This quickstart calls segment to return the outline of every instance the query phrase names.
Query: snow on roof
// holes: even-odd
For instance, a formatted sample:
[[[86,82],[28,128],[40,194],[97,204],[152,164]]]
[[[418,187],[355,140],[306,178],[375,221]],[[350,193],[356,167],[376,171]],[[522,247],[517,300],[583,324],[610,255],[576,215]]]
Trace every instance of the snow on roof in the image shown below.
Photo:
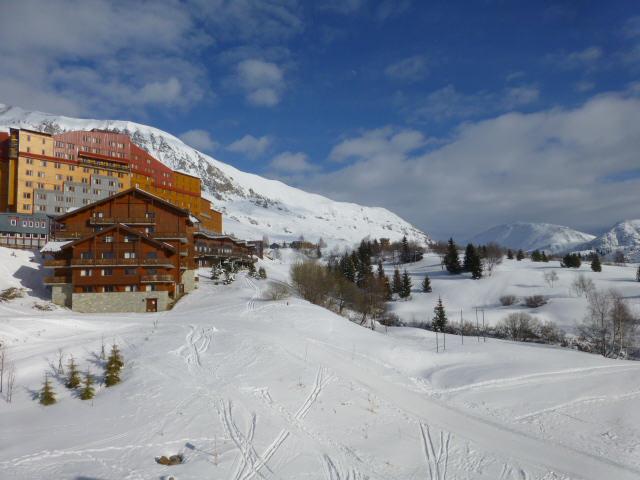
[[[193,223],[200,223],[200,220],[196,217],[192,215],[189,215],[189,220]]]
[[[44,245],[40,251],[42,253],[48,253],[59,252],[62,248],[65,245],[72,242],[72,240],[68,240],[66,241],[49,241]]]

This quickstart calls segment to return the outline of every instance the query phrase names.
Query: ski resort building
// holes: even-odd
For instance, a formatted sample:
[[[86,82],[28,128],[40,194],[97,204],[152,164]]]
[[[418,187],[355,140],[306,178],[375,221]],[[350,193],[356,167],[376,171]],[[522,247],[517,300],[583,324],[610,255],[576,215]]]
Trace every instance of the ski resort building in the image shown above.
[[[52,275],[45,277],[45,284],[51,286],[53,302],[81,312],[144,312],[165,310],[183,295],[196,288],[198,278],[195,270],[199,266],[210,266],[223,261],[251,262],[256,249],[245,242],[208,230],[199,219],[188,210],[144,190],[134,187],[56,217],[52,223],[51,240],[41,251],[47,256],[44,265],[52,270]]]
[[[29,248],[35,243],[41,244],[47,239],[39,237],[43,232],[25,232],[20,222],[41,222],[42,217],[58,216],[134,187],[142,189],[196,215],[206,230],[222,234],[222,214],[212,208],[211,203],[201,196],[201,179],[189,174],[171,169],[132,142],[128,134],[101,130],[73,131],[57,134],[51,134],[24,129],[12,129],[7,133],[0,133],[0,212],[15,214],[16,225],[8,217],[8,222],[0,222],[0,244]],[[37,242],[33,241],[33,233],[38,233]]]

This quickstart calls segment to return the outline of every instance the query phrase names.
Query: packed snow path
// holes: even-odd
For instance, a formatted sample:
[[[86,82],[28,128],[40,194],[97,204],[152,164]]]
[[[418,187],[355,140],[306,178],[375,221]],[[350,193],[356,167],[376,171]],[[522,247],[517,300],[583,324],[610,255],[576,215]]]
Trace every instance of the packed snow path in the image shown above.
[[[429,332],[401,329],[392,333],[372,332],[298,299],[276,302],[261,299],[268,283],[241,276],[230,286],[217,286],[202,277],[199,290],[185,298],[170,312],[144,315],[81,315],[62,310],[35,315],[22,307],[0,310],[0,335],[8,339],[19,378],[13,404],[0,403],[0,478],[25,479],[49,478],[152,479],[162,478],[281,479],[502,479],[640,479],[638,426],[612,424],[607,440],[601,434],[573,436],[571,423],[562,436],[551,429],[554,418],[545,416],[568,408],[563,399],[552,400],[559,381],[576,382],[591,392],[602,379],[618,379],[617,388],[591,395],[600,406],[637,400],[640,365],[562,350],[492,341],[490,345],[469,343],[437,356]],[[50,363],[55,364],[59,347],[97,374],[102,370],[98,355],[102,336],[121,345],[126,361],[122,384],[109,389],[99,388],[94,402],[82,402],[54,377],[59,403],[44,409],[33,398]],[[495,378],[466,376],[464,384],[452,388],[464,368],[469,372],[492,356],[531,357],[530,372],[515,374],[502,364],[489,371]],[[155,464],[155,456],[183,453],[186,463],[168,468]],[[505,399],[526,406],[519,415],[503,415]],[[544,392],[545,400],[530,404],[524,393],[533,387]],[[588,411],[594,424],[600,409]]]

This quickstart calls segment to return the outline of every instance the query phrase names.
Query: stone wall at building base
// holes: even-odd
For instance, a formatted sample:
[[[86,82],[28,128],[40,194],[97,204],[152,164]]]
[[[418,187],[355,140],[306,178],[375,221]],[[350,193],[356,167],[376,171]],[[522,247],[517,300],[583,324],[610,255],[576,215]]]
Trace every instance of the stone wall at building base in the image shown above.
[[[70,308],[72,304],[72,298],[73,288],[71,284],[64,284],[62,285],[54,285],[51,287],[52,297],[52,303],[61,306]]]
[[[188,293],[192,291],[197,288],[196,279],[196,270],[186,270],[182,275],[182,283],[184,286],[184,293]]]
[[[83,313],[124,313],[128,312],[141,313],[147,312],[147,299],[156,299],[157,311],[164,311],[168,309],[170,304],[170,299],[167,291],[151,291],[147,292],[115,292],[93,293],[72,293],[72,310]]]

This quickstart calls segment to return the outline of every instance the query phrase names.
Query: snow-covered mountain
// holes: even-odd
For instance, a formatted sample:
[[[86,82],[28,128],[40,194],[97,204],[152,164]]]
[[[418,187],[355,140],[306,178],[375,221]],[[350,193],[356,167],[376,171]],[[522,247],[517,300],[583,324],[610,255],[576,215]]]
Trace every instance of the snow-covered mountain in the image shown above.
[[[387,209],[376,207],[367,207],[352,203],[337,202],[320,195],[309,193],[277,181],[244,172],[191,148],[176,137],[158,129],[137,123],[126,121],[79,119],[31,111],[0,104],[0,129],[5,130],[12,126],[54,133],[65,131],[98,128],[128,133],[136,144],[149,152],[169,167],[199,176],[202,180],[204,196],[212,201],[215,208],[224,212],[224,230],[243,238],[260,238],[266,234],[272,240],[295,240],[301,235],[312,241],[322,238],[330,245],[346,245],[358,242],[364,237],[399,239],[404,235],[421,242],[431,242],[429,236]]]
[[[537,250],[543,250],[549,253],[555,253],[567,250],[595,239],[594,235],[578,231],[565,226],[543,223],[516,222],[493,227],[473,237],[470,241],[476,244],[483,244],[494,242],[507,247],[528,251]]]
[[[640,219],[628,220],[620,222],[615,225],[608,231],[602,235],[594,239],[583,247],[583,249],[595,250],[602,255],[608,256],[618,251],[623,252],[629,261],[640,261]]]

